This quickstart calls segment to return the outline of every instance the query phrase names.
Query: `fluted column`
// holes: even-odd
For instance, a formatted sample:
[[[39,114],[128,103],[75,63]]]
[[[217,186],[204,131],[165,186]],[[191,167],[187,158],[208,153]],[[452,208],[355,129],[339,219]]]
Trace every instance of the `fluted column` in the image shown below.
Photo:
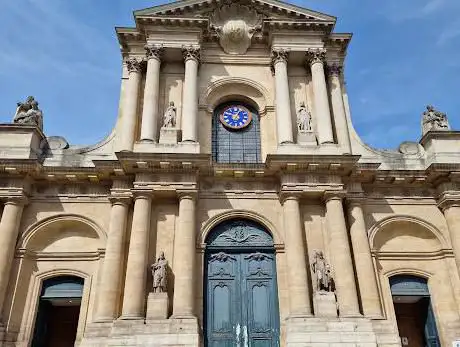
[[[320,144],[329,143],[333,143],[334,141],[332,129],[331,114],[329,104],[325,75],[324,66],[326,55],[326,51],[317,49],[318,50],[311,50],[307,52],[306,57],[311,69],[314,94],[314,114],[313,116],[316,121],[319,141]]]
[[[336,291],[339,307],[340,316],[345,317],[353,317],[360,316],[355,279],[347,231],[342,202],[342,196],[337,193],[330,193],[325,194],[326,206],[326,213],[330,250],[330,254],[334,271],[335,279]]]
[[[144,310],[146,294],[146,283],[150,224],[150,220],[152,205],[152,198],[149,193],[137,192],[135,197],[133,217],[129,247],[126,273],[122,314],[121,319],[142,319],[144,316]]]
[[[283,207],[283,212],[285,235],[285,242],[288,267],[289,300],[290,316],[307,316],[311,315],[310,292],[309,294],[306,254],[306,246],[304,240],[299,201],[298,197],[294,196],[288,196],[284,198]]]
[[[185,192],[179,194],[179,222],[174,239],[174,273],[175,279],[174,288],[173,311],[174,318],[194,317],[195,285],[195,260],[196,254],[195,250],[196,244],[196,205],[196,197],[194,192]]]
[[[272,50],[272,66],[275,76],[276,112],[277,135],[279,144],[289,143],[293,143],[293,137],[291,109],[289,90],[288,74],[287,70],[288,54],[287,50],[280,49]]]
[[[342,71],[342,67],[335,64],[328,67],[329,80],[329,84],[331,95],[332,107],[334,116],[336,133],[339,144],[347,154],[351,154],[351,146],[349,130],[348,125],[343,98],[340,76]]]
[[[439,206],[442,210],[446,220],[448,228],[453,251],[454,252],[457,268],[460,275],[460,195],[452,198],[446,193],[441,199],[439,203]]]
[[[197,128],[198,122],[197,118],[198,108],[198,94],[197,90],[198,70],[200,59],[200,48],[196,47],[183,47],[183,54],[185,65],[185,72],[183,94],[182,131],[182,141],[187,142],[197,142]]]
[[[136,131],[139,96],[139,88],[141,79],[142,61],[135,58],[131,58],[126,61],[126,64],[129,74],[123,108],[122,121],[122,125],[119,129],[122,136],[118,136],[120,143],[119,147],[121,151],[132,151],[134,144]]]
[[[18,236],[19,228],[23,210],[26,203],[25,197],[19,197],[15,198],[12,198],[5,202],[4,208],[0,223],[0,301],[0,313],[2,312],[7,288],[10,277],[10,273]],[[3,319],[1,319],[0,324],[3,323]]]
[[[112,196],[110,199],[112,203],[109,228],[105,256],[102,269],[101,279],[98,290],[98,300],[97,302],[96,321],[112,321],[118,317],[118,310],[120,302],[123,268],[123,262],[125,258],[124,249],[128,212],[131,199],[130,197],[120,197]]]
[[[350,227],[350,234],[358,282],[363,312],[366,317],[375,318],[382,317],[380,298],[377,285],[375,271],[372,260],[370,246],[365,223],[363,210],[359,200],[348,200],[348,211]]]
[[[144,93],[141,133],[140,139],[141,141],[158,142],[158,114],[159,92],[161,58],[164,50],[161,45],[147,45],[145,46],[147,61],[147,65],[145,86]]]

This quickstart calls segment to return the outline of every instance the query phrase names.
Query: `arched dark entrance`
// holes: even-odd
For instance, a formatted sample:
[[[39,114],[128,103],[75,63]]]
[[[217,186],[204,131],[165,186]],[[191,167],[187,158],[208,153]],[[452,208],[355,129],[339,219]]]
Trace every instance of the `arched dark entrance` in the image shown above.
[[[205,268],[205,277],[204,281],[205,295],[204,319],[205,327],[205,347],[258,346],[270,347],[279,346],[279,314],[276,275],[276,265],[274,248],[272,236],[260,224],[247,220],[231,220],[220,224],[212,230],[206,241]]]
[[[390,284],[398,327],[402,345],[412,347],[437,347],[441,346],[439,340],[435,319],[432,308],[430,296],[426,279],[414,276],[406,275],[398,275],[390,278]]]
[[[35,324],[32,347],[73,347],[75,343],[79,318],[84,279],[74,276],[60,276],[45,280],[43,283]]]

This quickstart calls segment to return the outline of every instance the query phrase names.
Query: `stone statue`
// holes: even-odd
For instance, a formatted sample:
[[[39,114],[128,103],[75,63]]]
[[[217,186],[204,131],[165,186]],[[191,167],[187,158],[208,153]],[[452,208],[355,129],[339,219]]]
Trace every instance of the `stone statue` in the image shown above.
[[[304,102],[302,102],[297,112],[297,126],[299,131],[312,131],[312,119],[311,114],[307,108]]]
[[[174,128],[176,125],[176,108],[174,104],[175,103],[171,101],[164,115],[163,123],[163,127],[168,128]]]
[[[450,130],[450,126],[446,114],[438,111],[432,106],[428,104],[427,109],[423,114],[422,123],[422,134],[424,135],[430,131],[446,131]]]
[[[168,262],[165,258],[164,252],[161,252],[157,261],[153,264],[151,266],[152,275],[153,279],[153,293],[158,293],[167,292],[167,272]]]
[[[333,292],[333,280],[330,266],[325,259],[322,251],[315,251],[314,258],[312,264],[312,270],[315,275],[316,279],[316,287],[317,291]]]
[[[35,126],[42,130],[43,130],[43,116],[41,111],[38,106],[38,102],[31,96],[29,96],[24,103],[19,102],[17,105],[18,106],[12,123],[24,125]]]

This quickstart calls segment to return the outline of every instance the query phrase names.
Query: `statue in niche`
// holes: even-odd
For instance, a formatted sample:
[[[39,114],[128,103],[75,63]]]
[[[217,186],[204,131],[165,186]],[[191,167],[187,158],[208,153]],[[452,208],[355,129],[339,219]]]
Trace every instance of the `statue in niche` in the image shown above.
[[[163,122],[163,127],[168,128],[174,128],[176,125],[176,109],[175,105],[173,101],[171,101],[164,115]]]
[[[425,108],[428,109],[423,113],[422,124],[422,134],[424,135],[430,131],[446,131],[450,130],[450,126],[446,114],[438,111],[433,107],[433,106],[429,105]]]
[[[17,103],[17,109],[12,123],[16,124],[34,126],[38,127],[41,130],[43,130],[43,116],[42,112],[39,108],[38,103],[33,96],[29,96],[24,103],[21,102]]]
[[[324,292],[333,292],[333,280],[331,268],[324,258],[323,251],[315,251],[314,258],[311,267],[316,279],[316,290],[319,292],[323,291]]]
[[[311,114],[307,108],[304,102],[302,102],[297,112],[297,124],[298,130],[303,132],[312,131],[312,119]]]
[[[164,252],[161,252],[156,262],[150,266],[151,268],[153,280],[153,293],[162,293],[167,292],[167,272],[168,262],[165,257]]]

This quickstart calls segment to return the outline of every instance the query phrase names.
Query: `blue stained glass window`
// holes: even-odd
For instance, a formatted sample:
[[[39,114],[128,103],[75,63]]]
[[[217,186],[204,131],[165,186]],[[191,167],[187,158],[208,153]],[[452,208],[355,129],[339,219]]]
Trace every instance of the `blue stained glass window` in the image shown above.
[[[238,103],[227,103],[220,106],[215,110],[212,123],[212,156],[214,161],[218,163],[247,163],[254,164],[262,162],[261,154],[260,131],[260,126],[259,115],[252,107]],[[252,116],[252,120],[246,127],[239,129],[232,129],[223,125],[220,119],[221,113],[233,105],[240,106],[245,108],[251,112]]]

